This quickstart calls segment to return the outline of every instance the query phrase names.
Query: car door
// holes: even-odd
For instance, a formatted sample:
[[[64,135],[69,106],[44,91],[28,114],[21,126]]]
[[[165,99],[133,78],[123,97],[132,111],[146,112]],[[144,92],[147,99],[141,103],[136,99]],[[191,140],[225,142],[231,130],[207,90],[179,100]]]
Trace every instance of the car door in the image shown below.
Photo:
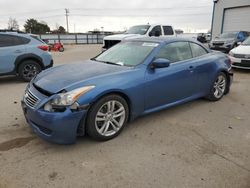
[[[174,32],[172,26],[161,26],[163,27],[164,35],[165,36],[169,37],[170,36],[174,36]]]
[[[15,62],[16,58],[25,52],[25,48],[24,44],[26,44],[27,43],[29,39],[24,39],[26,38],[11,35],[5,34],[0,34],[0,74],[8,73],[14,70],[15,66]]]
[[[213,75],[214,70],[214,66],[213,62],[214,60],[210,58],[210,56],[209,52],[205,48],[198,44],[193,42],[189,42],[190,45],[193,58],[191,64],[190,64],[193,68],[193,79],[195,80],[194,84],[195,86],[193,89],[194,93],[202,95],[206,94],[206,92],[210,89],[211,75]]]
[[[162,29],[160,25],[156,25],[158,26],[153,27],[151,31],[149,32],[149,36],[154,36],[158,37],[162,35]]]
[[[174,103],[192,96],[194,94],[195,80],[193,69],[194,69],[192,61],[192,55],[189,43],[187,42],[173,42],[162,47],[159,52],[155,57],[155,59],[160,58],[168,59],[171,62],[169,67],[165,68],[153,69],[148,68],[145,77],[146,81],[145,94],[145,111],[168,104]]]

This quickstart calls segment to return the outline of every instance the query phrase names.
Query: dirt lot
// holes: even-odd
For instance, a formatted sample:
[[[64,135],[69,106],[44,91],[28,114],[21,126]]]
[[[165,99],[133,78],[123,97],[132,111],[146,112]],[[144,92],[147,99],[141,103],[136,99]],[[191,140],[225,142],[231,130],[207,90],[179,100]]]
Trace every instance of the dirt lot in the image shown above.
[[[0,188],[7,187],[108,187],[203,187],[220,188],[224,187],[241,188],[250,188],[250,71],[235,71],[235,77],[231,92],[220,101],[213,103],[202,99],[143,117],[136,120],[128,125],[120,136],[108,142],[96,142],[87,137],[79,138],[76,144],[67,146],[51,144],[42,140],[31,132],[25,121],[21,110],[20,103],[26,84],[12,77],[0,77]],[[89,45],[87,46],[66,46],[66,53],[53,53],[56,65],[83,60],[95,56],[102,47],[98,45]]]

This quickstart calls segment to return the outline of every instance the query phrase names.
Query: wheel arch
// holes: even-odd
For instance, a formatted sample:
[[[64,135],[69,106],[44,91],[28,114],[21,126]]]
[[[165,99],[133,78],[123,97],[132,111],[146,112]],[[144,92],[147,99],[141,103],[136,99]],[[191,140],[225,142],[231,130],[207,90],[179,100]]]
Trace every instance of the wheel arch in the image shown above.
[[[101,99],[102,98],[109,95],[118,95],[125,99],[125,100],[127,103],[129,110],[129,118],[130,120],[131,112],[132,105],[130,97],[124,92],[119,90],[112,90],[110,91],[109,91],[102,93],[94,98],[94,99],[91,105],[90,106],[94,103]]]
[[[18,72],[18,70],[20,66],[24,61],[31,60],[37,62],[41,67],[43,69],[45,68],[42,62],[43,62],[41,57],[38,56],[34,54],[25,54],[23,55],[22,55],[18,57],[17,58],[15,62],[15,70],[17,74]]]
[[[226,70],[221,70],[220,72],[224,73],[226,76],[227,80],[227,84],[225,94],[228,94],[230,89],[230,75],[228,71]]]
[[[132,105],[130,97],[124,92],[123,92],[119,90],[111,90],[113,91],[109,91],[99,94],[101,95],[96,96],[90,104],[86,115],[84,119],[81,120],[78,126],[77,132],[79,136],[84,135],[85,135],[86,131],[86,127],[87,117],[89,114],[89,110],[93,104],[94,104],[99,100],[104,97],[110,95],[117,95],[123,98],[127,103],[129,109],[128,120],[129,121],[131,121],[132,117]]]

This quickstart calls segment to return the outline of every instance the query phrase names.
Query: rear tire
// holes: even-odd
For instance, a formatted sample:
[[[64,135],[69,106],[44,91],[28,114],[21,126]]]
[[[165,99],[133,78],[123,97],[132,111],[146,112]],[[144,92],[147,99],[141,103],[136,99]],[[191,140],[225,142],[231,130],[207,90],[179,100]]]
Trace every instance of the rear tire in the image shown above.
[[[42,71],[42,67],[35,61],[31,60],[27,60],[22,62],[18,69],[18,73],[21,79],[27,82],[31,81],[32,78]]]
[[[63,52],[64,51],[64,47],[60,47],[59,50],[59,52]]]
[[[226,74],[222,72],[220,72],[216,77],[215,81],[214,81],[211,90],[210,88],[210,92],[208,96],[207,97],[208,100],[213,101],[217,101],[221,99],[224,95],[225,94],[227,89],[228,81]]]
[[[102,98],[95,103],[93,105],[90,109],[87,118],[86,130],[88,135],[94,139],[100,141],[106,141],[111,139],[119,135],[128,121],[129,108],[127,103],[125,99],[118,95],[109,95]]]

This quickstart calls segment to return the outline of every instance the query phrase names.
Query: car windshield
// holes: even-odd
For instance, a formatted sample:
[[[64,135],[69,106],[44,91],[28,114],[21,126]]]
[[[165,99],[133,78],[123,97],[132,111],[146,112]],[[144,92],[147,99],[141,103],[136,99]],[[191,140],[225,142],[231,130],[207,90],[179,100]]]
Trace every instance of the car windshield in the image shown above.
[[[241,44],[244,45],[250,45],[250,37],[249,37]]]
[[[148,25],[137,25],[139,26],[134,26],[129,29],[129,30],[124,33],[128,34],[138,34],[142,35],[146,34],[150,26]]]
[[[225,39],[228,38],[236,38],[238,33],[239,32],[229,32],[227,33],[223,33],[216,38],[220,38]]]
[[[158,43],[146,42],[123,42],[118,44],[97,56],[96,58],[92,59],[93,60],[105,63],[114,64],[121,66],[135,66],[143,62],[146,57],[151,53],[154,48],[158,46]]]

